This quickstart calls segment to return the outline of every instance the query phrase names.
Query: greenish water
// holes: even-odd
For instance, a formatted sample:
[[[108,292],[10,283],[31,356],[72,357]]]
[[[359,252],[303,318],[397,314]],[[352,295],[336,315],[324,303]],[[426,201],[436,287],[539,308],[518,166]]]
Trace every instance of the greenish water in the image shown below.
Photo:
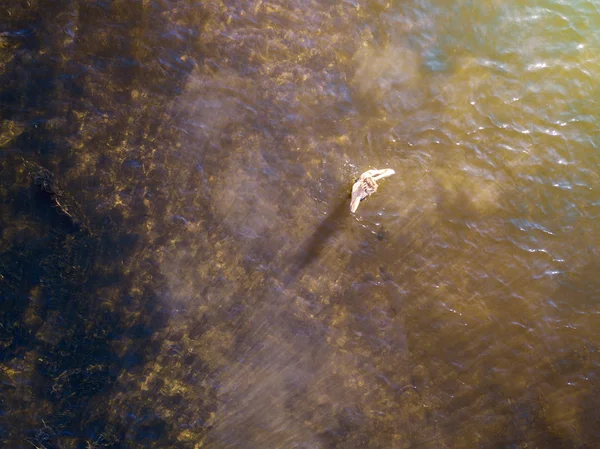
[[[460,448],[596,448],[600,442],[600,224],[600,156],[598,131],[600,62],[600,9],[591,1],[241,1],[24,1],[0,2],[0,278],[0,446],[14,448]],[[388,167],[397,171],[351,216],[348,193],[355,178],[367,169]]]

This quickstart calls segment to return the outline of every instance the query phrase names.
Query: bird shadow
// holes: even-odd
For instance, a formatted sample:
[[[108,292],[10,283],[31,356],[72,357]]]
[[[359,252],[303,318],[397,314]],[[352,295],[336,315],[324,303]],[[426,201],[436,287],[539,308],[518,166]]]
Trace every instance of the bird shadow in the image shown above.
[[[348,203],[346,197],[341,197],[320,223],[315,230],[300,246],[298,252],[294,255],[287,271],[284,277],[284,287],[288,286],[296,280],[302,271],[317,259],[318,259],[332,237],[342,231],[352,217],[348,209]]]

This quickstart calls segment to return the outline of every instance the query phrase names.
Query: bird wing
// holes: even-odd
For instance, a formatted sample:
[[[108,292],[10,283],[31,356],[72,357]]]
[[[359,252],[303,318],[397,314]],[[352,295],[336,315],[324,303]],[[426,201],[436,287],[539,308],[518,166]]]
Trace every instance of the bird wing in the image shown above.
[[[353,214],[357,209],[361,200],[363,197],[365,192],[364,191],[361,185],[362,183],[360,179],[359,181],[355,182],[352,188],[351,202],[350,209]]]
[[[382,178],[390,176],[395,174],[395,171],[392,169],[384,169],[380,170],[370,170],[372,176],[374,180],[378,180]]]

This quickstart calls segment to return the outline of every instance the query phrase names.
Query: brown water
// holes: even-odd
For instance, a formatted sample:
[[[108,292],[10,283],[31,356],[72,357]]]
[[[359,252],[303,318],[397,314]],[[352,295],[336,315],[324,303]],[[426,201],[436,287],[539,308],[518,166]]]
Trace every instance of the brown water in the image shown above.
[[[600,11],[593,1],[284,1],[126,1],[11,2],[0,35],[2,90],[1,172],[3,281],[2,388],[0,439],[9,447],[358,448],[596,448],[600,443],[600,224],[600,153],[599,147]],[[388,167],[397,171],[351,216],[348,195],[353,180],[365,169]],[[52,179],[52,192],[39,180],[41,169]]]

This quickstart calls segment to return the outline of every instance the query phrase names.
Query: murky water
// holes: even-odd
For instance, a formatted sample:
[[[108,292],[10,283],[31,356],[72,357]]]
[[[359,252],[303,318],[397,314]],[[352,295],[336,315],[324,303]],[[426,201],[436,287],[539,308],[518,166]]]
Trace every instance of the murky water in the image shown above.
[[[0,329],[0,442],[10,448],[489,448],[592,448],[600,445],[600,225],[600,154],[599,147],[600,9],[593,1],[284,1],[51,1],[2,1],[0,39],[0,292],[3,302]],[[351,216],[348,191],[362,170],[387,167],[397,171]]]

